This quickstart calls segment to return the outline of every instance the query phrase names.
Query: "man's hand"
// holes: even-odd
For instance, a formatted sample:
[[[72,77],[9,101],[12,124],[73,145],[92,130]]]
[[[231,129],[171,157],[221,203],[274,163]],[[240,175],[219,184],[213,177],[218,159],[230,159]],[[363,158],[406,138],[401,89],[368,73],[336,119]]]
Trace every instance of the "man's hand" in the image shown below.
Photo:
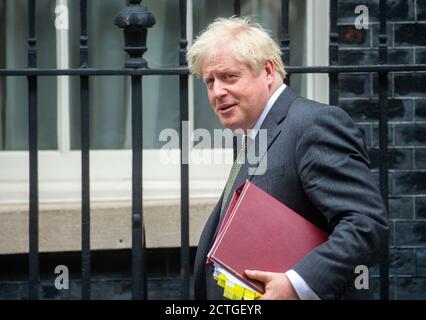
[[[259,300],[299,300],[299,298],[291,283],[287,277],[284,273],[280,273],[268,272],[253,270],[246,270],[245,273],[248,277],[262,282],[265,284],[265,294]]]

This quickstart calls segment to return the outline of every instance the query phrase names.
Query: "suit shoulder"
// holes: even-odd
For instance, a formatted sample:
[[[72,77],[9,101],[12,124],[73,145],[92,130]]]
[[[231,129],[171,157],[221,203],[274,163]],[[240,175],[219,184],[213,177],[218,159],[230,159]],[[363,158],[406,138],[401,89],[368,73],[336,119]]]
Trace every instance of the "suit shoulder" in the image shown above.
[[[297,98],[289,109],[287,117],[283,122],[283,127],[287,126],[289,131],[295,133],[296,140],[300,140],[302,136],[309,137],[315,140],[326,139],[345,139],[361,145],[366,146],[365,139],[363,135],[353,120],[344,110],[339,107],[324,104],[311,100],[303,98]]]
[[[307,125],[311,125],[315,123],[326,121],[326,122],[335,120],[341,122],[343,122],[348,124],[353,122],[350,116],[341,108],[336,106],[324,104],[319,102],[301,97],[297,97],[289,109],[288,113],[288,117],[292,120],[300,125],[304,124]]]

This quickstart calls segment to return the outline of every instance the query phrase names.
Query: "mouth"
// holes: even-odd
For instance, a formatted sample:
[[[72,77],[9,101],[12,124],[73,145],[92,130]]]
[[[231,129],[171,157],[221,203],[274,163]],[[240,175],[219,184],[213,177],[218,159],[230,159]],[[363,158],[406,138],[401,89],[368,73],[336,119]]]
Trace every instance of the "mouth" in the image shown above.
[[[223,114],[227,114],[231,112],[236,108],[237,104],[238,103],[227,103],[229,104],[224,104],[218,105],[217,110],[217,112],[223,115]]]

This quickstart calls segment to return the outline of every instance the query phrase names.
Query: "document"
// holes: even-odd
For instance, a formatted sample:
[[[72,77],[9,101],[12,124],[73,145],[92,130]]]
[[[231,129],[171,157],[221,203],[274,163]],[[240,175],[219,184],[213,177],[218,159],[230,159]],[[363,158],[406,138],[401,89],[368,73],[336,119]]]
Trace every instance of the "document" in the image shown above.
[[[325,242],[328,238],[328,234],[258,187],[247,179],[244,184],[237,189],[224,216],[217,235],[208,256],[207,263],[214,264],[217,281],[223,274],[222,278],[232,279],[232,283],[251,291],[259,296],[264,293],[263,283],[249,278],[244,274],[246,269],[273,272],[286,272],[311,251]]]

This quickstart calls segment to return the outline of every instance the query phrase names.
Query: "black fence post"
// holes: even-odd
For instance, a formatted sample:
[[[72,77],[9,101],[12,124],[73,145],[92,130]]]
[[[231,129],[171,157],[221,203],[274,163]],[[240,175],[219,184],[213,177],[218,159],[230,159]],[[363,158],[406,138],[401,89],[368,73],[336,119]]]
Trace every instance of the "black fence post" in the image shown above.
[[[89,98],[89,76],[81,76],[80,79],[81,136],[81,151],[82,185],[82,244],[81,269],[82,275],[81,298],[85,300],[89,300],[91,295],[91,262],[90,239],[90,121]],[[87,68],[88,64],[88,46],[87,23],[87,0],[80,0],[80,68]]]
[[[290,53],[289,48],[290,44],[289,31],[289,0],[282,0],[281,3],[281,15],[282,37],[280,42],[281,56],[284,66],[288,66],[290,63]],[[290,86],[290,74],[286,75],[285,83]]]
[[[237,16],[241,16],[241,1],[239,0],[234,0],[233,9],[233,15]]]
[[[38,184],[38,133],[37,88],[37,76],[27,76],[28,86],[28,105],[29,129],[28,133],[29,159],[29,249],[29,299],[39,299],[39,284],[40,280],[39,271],[39,242],[38,238],[39,234],[39,207]],[[35,29],[35,16],[36,0],[28,0],[29,37],[28,40],[28,69],[37,68],[37,59]]]
[[[239,0],[234,0],[233,7],[233,15],[239,17],[241,16],[241,1]],[[238,148],[239,150],[238,143],[238,139],[236,135],[233,135],[233,161],[236,161],[238,153]]]
[[[6,14],[5,13],[5,3],[3,0],[0,4],[0,63],[0,69],[6,68],[6,59],[5,55],[6,51],[6,40],[5,23],[6,25],[5,18]],[[0,76],[0,122],[3,123],[5,118],[5,93],[4,95],[5,89],[6,79]],[[4,125],[0,125],[0,150],[4,150],[6,146],[5,136],[6,130]]]
[[[142,129],[142,76],[138,75],[132,75],[132,180],[132,288],[132,299],[147,299],[147,288],[145,250],[145,235],[143,225],[142,186],[142,152],[143,148]],[[148,67],[147,63],[143,56],[146,50],[147,28],[152,27],[155,23],[155,19],[145,6],[141,5],[141,0],[130,0],[128,6],[121,11],[115,20],[115,24],[119,27],[124,29],[125,50],[129,55],[129,59],[125,62],[125,67],[136,69]]]
[[[182,282],[181,299],[189,299],[190,295],[189,284],[190,260],[189,227],[189,165],[188,163],[189,159],[188,155],[189,149],[189,141],[183,139],[189,135],[184,134],[184,130],[188,129],[188,75],[179,75],[180,113],[180,139],[181,161],[181,231],[181,278]],[[180,18],[180,30],[181,34],[180,39],[179,62],[179,67],[187,67],[186,56],[188,42],[187,39],[186,20],[187,0],[179,0]]]
[[[329,65],[333,66],[338,64],[338,55],[339,51],[337,21],[338,11],[337,0],[330,0],[330,32],[329,55]],[[335,72],[331,72],[329,75],[329,105],[338,105],[339,94],[338,90],[339,84],[339,73]]]
[[[379,72],[379,106],[380,110],[379,123],[379,168],[380,186],[381,192],[386,209],[388,213],[388,141],[388,122],[387,111],[388,105],[387,101],[388,97],[388,72]],[[387,42],[386,19],[387,14],[386,9],[386,0],[380,0],[380,21],[379,44],[379,64],[383,65],[387,63]],[[380,266],[380,298],[383,300],[389,300],[389,239],[387,238]]]

